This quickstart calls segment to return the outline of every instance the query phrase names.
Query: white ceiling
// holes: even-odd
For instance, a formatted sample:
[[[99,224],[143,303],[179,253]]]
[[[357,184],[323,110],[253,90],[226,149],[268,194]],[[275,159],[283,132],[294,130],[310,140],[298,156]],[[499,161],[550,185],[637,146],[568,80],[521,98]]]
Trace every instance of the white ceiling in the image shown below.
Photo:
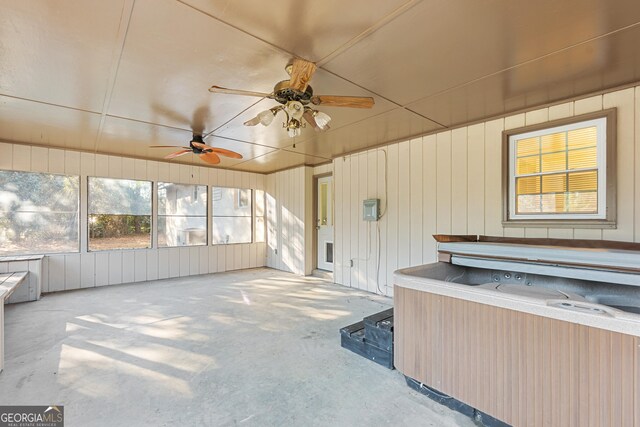
[[[242,153],[243,160],[223,159],[219,167],[267,173],[302,164],[317,165],[349,152],[640,80],[640,3],[636,0],[540,0],[536,1],[418,0],[353,0],[349,1],[253,0],[234,1],[211,0],[25,0],[0,2],[0,140],[161,160],[172,149],[148,149],[149,144],[183,146],[190,140],[192,129],[206,134],[205,142]],[[318,107],[332,116],[331,130],[322,134],[306,127],[299,138],[289,138],[277,118],[271,126],[244,127],[243,122],[276,103],[268,99],[208,93],[211,85],[270,93],[275,83],[288,78],[283,68],[294,55],[317,63],[319,68],[311,81],[315,94],[373,96],[376,103],[372,110]],[[173,161],[202,164],[196,156],[185,156]]]

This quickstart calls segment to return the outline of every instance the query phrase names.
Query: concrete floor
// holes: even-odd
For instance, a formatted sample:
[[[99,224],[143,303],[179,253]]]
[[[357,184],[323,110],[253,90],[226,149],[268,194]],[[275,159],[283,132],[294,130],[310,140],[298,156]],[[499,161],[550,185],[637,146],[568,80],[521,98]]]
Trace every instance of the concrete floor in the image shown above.
[[[90,289],[46,295],[41,301],[6,306],[6,366],[0,377],[0,404],[65,405],[66,426],[230,426],[234,425],[261,426],[354,426],[399,425],[424,426],[474,426],[470,420],[409,389],[400,373],[383,368],[340,347],[339,329],[389,306],[392,300],[309,278],[303,278],[269,269],[251,270]]]

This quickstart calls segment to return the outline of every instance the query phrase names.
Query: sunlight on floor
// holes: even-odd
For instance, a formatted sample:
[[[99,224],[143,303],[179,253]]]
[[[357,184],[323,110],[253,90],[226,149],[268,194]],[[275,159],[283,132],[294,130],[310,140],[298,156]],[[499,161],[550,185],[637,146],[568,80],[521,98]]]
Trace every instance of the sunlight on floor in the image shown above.
[[[439,426],[472,425],[455,422],[450,413],[411,391],[400,374],[387,370],[340,347],[339,328],[389,307],[389,299],[338,286],[313,278],[304,278],[268,269],[260,269],[99,288],[47,295],[36,303],[7,306],[6,367],[0,378],[0,401],[6,404],[64,404],[67,425],[133,425],[137,426],[182,425],[419,425],[426,421]]]
[[[191,396],[192,392],[187,381],[139,365],[102,354],[99,347],[94,350],[76,347],[68,344],[63,344],[60,353],[60,361],[58,369],[58,382],[64,386],[71,387],[77,392],[93,398],[117,397],[120,393],[124,392],[122,385],[133,379],[142,386],[156,393],[171,395]]]

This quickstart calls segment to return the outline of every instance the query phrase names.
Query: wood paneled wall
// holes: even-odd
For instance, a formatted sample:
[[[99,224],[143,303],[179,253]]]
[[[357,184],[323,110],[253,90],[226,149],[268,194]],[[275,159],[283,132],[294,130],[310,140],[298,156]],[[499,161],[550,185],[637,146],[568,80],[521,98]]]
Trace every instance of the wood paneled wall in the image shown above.
[[[436,261],[436,246],[432,234],[481,234],[499,236],[599,239],[640,242],[640,147],[640,86],[604,94],[435,134],[340,158],[334,159],[335,195],[335,281],[346,286],[392,295],[393,270]],[[612,229],[503,228],[502,223],[501,172],[501,134],[504,130],[605,109],[617,107],[618,228]],[[362,222],[362,199],[381,198],[384,215],[376,225]]]
[[[514,426],[619,427],[640,426],[640,338],[604,330],[410,289],[396,287],[394,299],[394,339],[395,367],[404,374]]]
[[[5,143],[0,143],[0,169],[77,175],[81,177],[80,253],[54,254],[46,257],[43,263],[42,292],[48,292],[186,276],[265,266],[266,243],[153,249],[87,252],[87,214],[86,209],[87,187],[87,176],[118,178],[258,189],[264,190],[265,176],[260,174],[137,159],[33,146]],[[207,222],[211,231],[211,217]]]
[[[312,199],[313,195],[312,183],[313,177],[313,167],[300,167],[271,174],[266,177],[267,241],[267,266],[301,275],[310,274],[312,269],[313,261],[312,257],[313,225],[312,209],[313,203]]]

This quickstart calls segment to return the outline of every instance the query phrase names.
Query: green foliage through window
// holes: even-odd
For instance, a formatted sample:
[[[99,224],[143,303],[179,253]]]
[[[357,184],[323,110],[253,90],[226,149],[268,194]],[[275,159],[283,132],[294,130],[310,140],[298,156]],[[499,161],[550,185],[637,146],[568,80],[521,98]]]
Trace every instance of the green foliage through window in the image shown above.
[[[93,251],[98,250],[145,248],[151,248],[151,202],[152,182],[130,180],[89,177],[88,184],[89,250]]]
[[[0,171],[0,255],[17,254],[75,252],[79,250],[78,216],[79,206],[79,177],[73,176],[13,171]]]

